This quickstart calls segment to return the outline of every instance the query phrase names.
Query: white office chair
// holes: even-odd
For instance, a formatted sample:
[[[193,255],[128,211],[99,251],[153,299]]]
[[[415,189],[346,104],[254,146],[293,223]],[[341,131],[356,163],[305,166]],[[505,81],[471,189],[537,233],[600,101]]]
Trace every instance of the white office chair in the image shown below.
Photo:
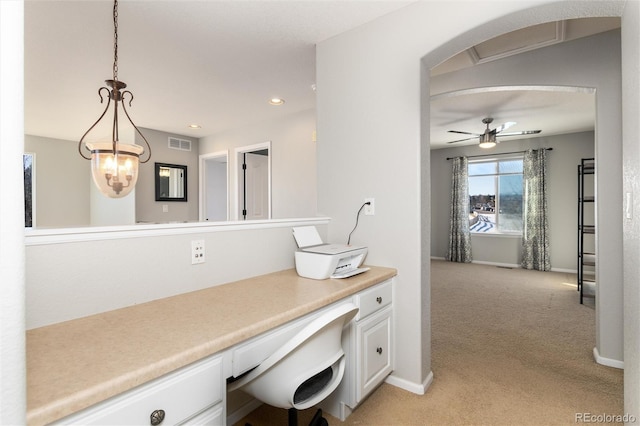
[[[336,307],[316,318],[292,338],[255,368],[229,385],[229,391],[241,389],[261,401],[272,406],[289,409],[289,426],[297,425],[297,410],[311,407],[322,401],[337,388],[344,374],[345,362],[341,341],[343,327],[357,314],[358,308],[349,302]],[[311,424],[327,424],[319,409]]]

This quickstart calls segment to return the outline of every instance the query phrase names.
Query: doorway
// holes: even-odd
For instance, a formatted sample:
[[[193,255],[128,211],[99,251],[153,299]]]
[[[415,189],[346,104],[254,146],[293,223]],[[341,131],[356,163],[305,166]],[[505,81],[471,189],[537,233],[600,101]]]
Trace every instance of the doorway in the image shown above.
[[[199,197],[199,221],[226,221],[229,219],[228,168],[228,151],[221,151],[199,156],[199,186],[200,190]]]
[[[237,220],[262,220],[271,219],[271,141],[263,143],[257,144],[236,149],[236,194]]]

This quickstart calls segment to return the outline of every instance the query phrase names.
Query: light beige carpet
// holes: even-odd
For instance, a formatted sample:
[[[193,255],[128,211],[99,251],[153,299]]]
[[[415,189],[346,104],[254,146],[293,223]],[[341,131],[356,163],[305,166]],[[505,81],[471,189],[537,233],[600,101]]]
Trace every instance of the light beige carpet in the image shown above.
[[[594,363],[592,351],[595,345],[595,308],[579,304],[575,275],[560,273],[498,268],[493,266],[432,261],[431,281],[432,355],[433,383],[424,395],[419,396],[384,383],[343,423],[327,414],[330,425],[561,425],[576,424],[576,416],[586,412],[592,415],[623,415],[623,371]],[[287,425],[286,411],[262,405],[237,425]],[[316,410],[300,412],[300,425],[305,425]]]

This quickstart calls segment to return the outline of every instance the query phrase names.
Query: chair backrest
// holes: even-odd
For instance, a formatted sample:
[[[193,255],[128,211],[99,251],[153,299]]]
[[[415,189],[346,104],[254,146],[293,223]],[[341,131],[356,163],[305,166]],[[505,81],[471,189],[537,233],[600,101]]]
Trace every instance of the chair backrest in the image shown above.
[[[253,370],[229,385],[229,390],[241,389],[267,404],[282,408],[305,409],[317,404],[329,395],[339,385],[344,373],[345,361],[341,341],[343,327],[358,313],[358,308],[351,303],[344,303],[324,313],[312,321]]]

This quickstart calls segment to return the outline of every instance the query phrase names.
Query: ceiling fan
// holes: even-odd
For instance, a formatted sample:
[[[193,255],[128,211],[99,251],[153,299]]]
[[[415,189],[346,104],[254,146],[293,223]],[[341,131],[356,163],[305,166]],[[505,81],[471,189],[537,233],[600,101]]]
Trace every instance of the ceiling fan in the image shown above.
[[[488,117],[481,120],[486,126],[485,132],[480,134],[462,131],[449,130],[450,133],[464,134],[473,136],[467,138],[448,142],[446,143],[451,144],[470,140],[475,138],[479,138],[479,146],[482,148],[491,148],[495,146],[497,142],[497,137],[522,135],[537,134],[541,132],[541,130],[529,130],[517,132],[501,133],[504,130],[516,124],[516,122],[507,122],[494,129],[490,129],[489,125],[493,122],[493,118]]]

